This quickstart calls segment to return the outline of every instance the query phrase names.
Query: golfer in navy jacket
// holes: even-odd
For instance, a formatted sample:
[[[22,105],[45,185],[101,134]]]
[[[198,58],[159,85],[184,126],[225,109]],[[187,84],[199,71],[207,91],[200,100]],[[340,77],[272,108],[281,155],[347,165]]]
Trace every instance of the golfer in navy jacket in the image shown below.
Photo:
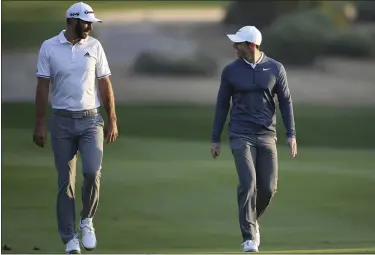
[[[278,176],[278,162],[276,142],[276,104],[275,99],[277,98],[286,131],[287,140],[293,158],[297,155],[296,135],[292,101],[288,85],[286,72],[284,66],[279,62],[265,55],[260,49],[262,38],[261,32],[255,26],[244,26],[236,34],[228,35],[229,39],[233,42],[238,58],[226,66],[222,72],[220,87],[218,93],[212,133],[211,153],[214,158],[219,157],[222,130],[230,108],[231,100],[232,105],[228,130],[231,150],[233,155],[238,175],[238,199],[239,221],[245,252],[257,252],[260,242],[258,219],[264,213],[276,191]]]

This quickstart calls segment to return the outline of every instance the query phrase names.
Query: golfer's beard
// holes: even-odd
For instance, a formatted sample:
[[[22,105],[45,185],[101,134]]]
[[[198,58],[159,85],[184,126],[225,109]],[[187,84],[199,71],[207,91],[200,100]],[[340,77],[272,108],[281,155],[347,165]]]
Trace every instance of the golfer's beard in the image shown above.
[[[78,21],[75,27],[75,32],[76,36],[80,39],[84,39],[83,29],[82,28],[79,22]]]

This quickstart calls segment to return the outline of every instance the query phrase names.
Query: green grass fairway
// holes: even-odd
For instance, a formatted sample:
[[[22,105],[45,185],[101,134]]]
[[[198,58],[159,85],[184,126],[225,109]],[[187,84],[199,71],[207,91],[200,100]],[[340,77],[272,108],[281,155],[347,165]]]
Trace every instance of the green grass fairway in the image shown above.
[[[121,137],[114,145],[106,146],[102,184],[101,202],[95,222],[99,244],[97,253],[144,253],[237,252],[241,251],[236,208],[236,176],[228,147],[224,147],[222,157],[215,161],[209,157],[209,143],[142,138]],[[305,250],[349,248],[356,253],[374,251],[375,221],[374,214],[375,206],[373,202],[375,179],[373,168],[375,164],[374,151],[359,150],[301,149],[299,157],[293,161],[288,155],[288,150],[280,148],[280,175],[279,190],[268,212],[261,221],[262,251],[282,251]],[[12,247],[14,253],[30,253],[36,245],[42,253],[62,252],[64,248],[57,236],[55,214],[56,176],[50,147],[39,149],[32,145],[30,130],[4,128],[2,139],[2,243]],[[77,197],[81,196],[77,186]],[[78,174],[79,185],[82,177]],[[344,249],[335,253],[345,253]]]
[[[209,140],[213,109],[211,106],[171,106],[121,106],[117,107],[121,136],[115,144],[105,146],[100,207],[95,222],[98,238],[98,253],[240,253],[242,248],[237,219],[236,190],[237,178],[229,149],[225,143],[220,159],[214,161],[209,154]],[[284,145],[283,128],[279,117],[279,156],[280,166],[279,189],[268,211],[261,220],[261,253],[375,253],[375,200],[375,153],[371,137],[374,118],[373,109],[341,108],[327,108],[308,106],[296,106],[297,131],[300,143],[297,159],[292,159]],[[3,103],[2,108],[2,245],[6,244],[12,248],[12,253],[52,253],[63,252],[64,248],[58,236],[55,216],[56,178],[51,148],[39,149],[32,142],[34,107],[29,104],[15,104]],[[80,198],[81,169],[79,164],[76,196]],[[77,201],[77,218],[80,210],[80,200]],[[32,251],[35,245],[41,251]]]

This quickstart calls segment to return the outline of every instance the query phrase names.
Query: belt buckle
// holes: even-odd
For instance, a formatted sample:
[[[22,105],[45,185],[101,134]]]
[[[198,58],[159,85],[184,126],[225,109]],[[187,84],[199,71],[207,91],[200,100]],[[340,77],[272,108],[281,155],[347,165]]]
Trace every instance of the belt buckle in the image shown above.
[[[80,119],[84,117],[85,113],[83,112],[73,112],[72,114],[72,118],[76,119]]]

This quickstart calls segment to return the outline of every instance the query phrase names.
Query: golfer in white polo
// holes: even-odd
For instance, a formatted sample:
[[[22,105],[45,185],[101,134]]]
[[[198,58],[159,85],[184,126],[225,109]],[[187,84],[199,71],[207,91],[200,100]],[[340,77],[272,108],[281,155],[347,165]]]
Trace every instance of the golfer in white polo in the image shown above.
[[[59,233],[68,253],[81,253],[80,244],[75,225],[75,187],[76,163],[78,151],[82,161],[83,176],[82,199],[83,205],[79,227],[82,234],[82,244],[85,249],[90,250],[95,249],[97,242],[93,222],[99,201],[99,194],[104,135],[108,143],[115,141],[118,135],[114,98],[110,77],[111,73],[104,51],[100,42],[89,35],[93,28],[93,23],[101,22],[95,15],[93,9],[87,4],[81,2],[72,5],[66,12],[67,28],[59,34],[43,42],[40,49],[37,66],[37,72],[38,82],[35,100],[36,108],[36,120],[33,140],[38,146],[43,147],[46,141],[45,108],[48,102],[49,91],[52,110],[49,129],[51,134],[51,141],[58,178],[57,212],[58,226]],[[99,112],[100,104],[103,103],[108,119],[104,133],[104,122]],[[98,78],[98,87],[95,83]]]

